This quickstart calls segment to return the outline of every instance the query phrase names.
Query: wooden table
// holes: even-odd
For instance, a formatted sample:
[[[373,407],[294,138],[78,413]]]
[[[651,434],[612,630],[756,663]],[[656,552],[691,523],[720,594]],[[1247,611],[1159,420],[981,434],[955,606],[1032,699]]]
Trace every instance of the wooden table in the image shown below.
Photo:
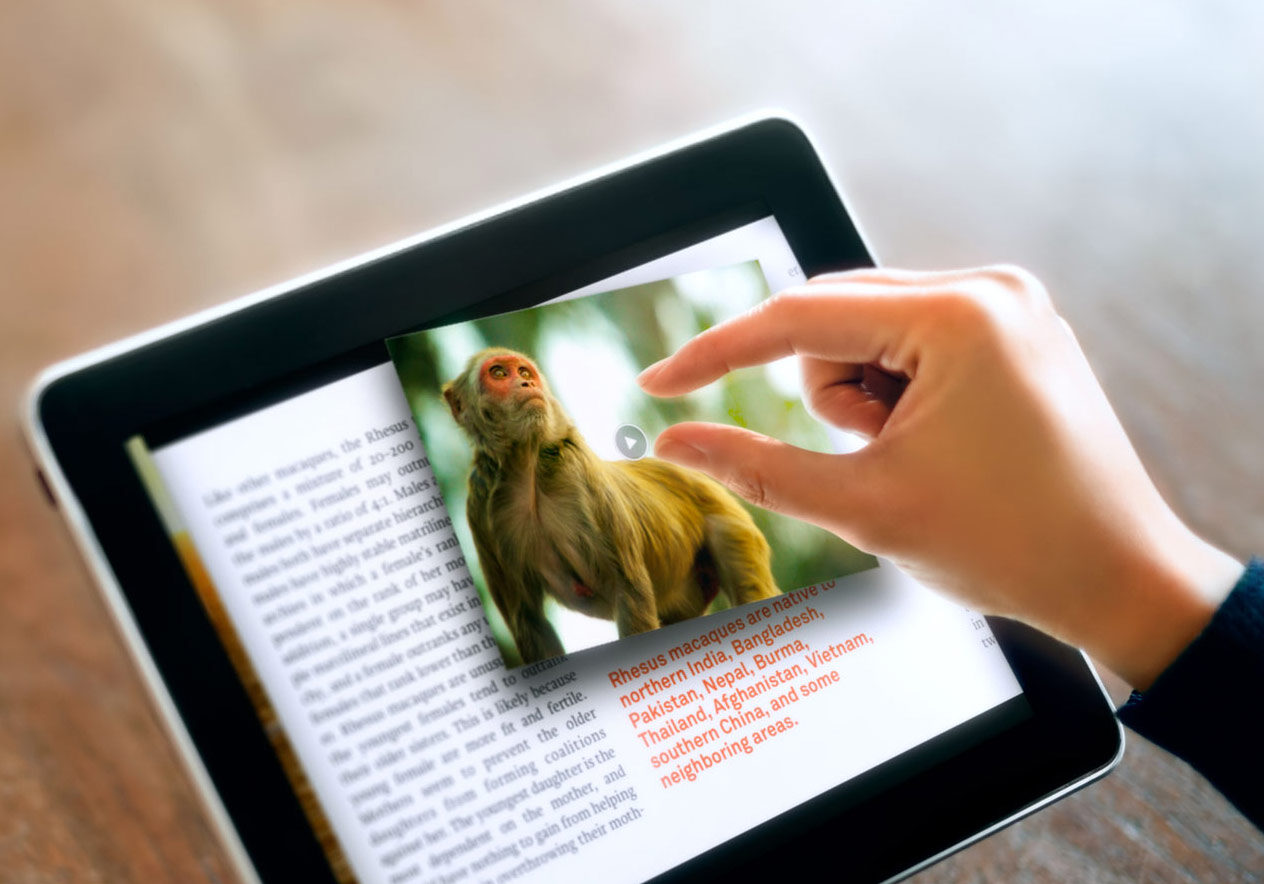
[[[265,3],[260,0],[107,0],[61,4],[17,1],[0,6],[0,398],[9,405],[0,470],[0,880],[181,882],[235,880],[100,600],[34,481],[13,417],[22,388],[42,365],[763,105],[789,108],[814,130],[883,262],[922,267],[1016,260],[1042,275],[1081,339],[1156,480],[1190,523],[1238,556],[1264,549],[1264,350],[1252,338],[1264,325],[1264,165],[1263,12],[1251,5],[1212,0],[1185,8],[1129,0],[1109,6],[1078,0],[1024,13],[1003,2],[875,4],[490,3]],[[1135,737],[1115,775],[919,875],[915,881],[1153,882],[1261,881],[1264,838],[1189,769]]]

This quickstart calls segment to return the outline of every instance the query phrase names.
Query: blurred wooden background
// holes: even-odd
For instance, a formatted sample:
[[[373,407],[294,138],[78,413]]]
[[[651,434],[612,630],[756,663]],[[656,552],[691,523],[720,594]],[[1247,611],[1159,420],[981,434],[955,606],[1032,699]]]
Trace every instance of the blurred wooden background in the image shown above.
[[[1210,538],[1240,556],[1264,549],[1264,349],[1251,341],[1264,325],[1264,98],[1264,7],[1221,0],[1018,5],[992,0],[952,3],[579,2],[263,2],[259,0],[5,0],[0,10],[0,387],[6,425],[0,451],[0,881],[228,882],[235,879],[92,585],[36,486],[16,428],[19,395],[37,370],[52,361],[456,217],[750,109],[771,106],[792,110],[812,129],[884,263],[920,267],[1014,260],[1042,275],[1081,339],[1144,458],[1178,510]],[[1134,737],[1117,774],[919,875],[918,882],[1225,882],[1262,880],[1264,838],[1186,767]]]

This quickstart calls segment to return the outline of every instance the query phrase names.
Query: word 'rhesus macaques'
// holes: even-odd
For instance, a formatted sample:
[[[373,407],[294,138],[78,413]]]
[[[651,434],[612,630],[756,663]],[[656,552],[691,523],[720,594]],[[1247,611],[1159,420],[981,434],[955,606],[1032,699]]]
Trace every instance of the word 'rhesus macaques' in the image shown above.
[[[720,592],[735,605],[779,595],[770,567],[770,546],[747,512],[727,490],[699,472],[654,459],[622,462],[604,462],[588,447],[528,356],[494,347],[474,355],[461,375],[443,386],[443,395],[454,417],[473,443],[474,455],[468,482],[467,518],[490,594],[507,622],[524,662],[530,663],[565,653],[542,608],[546,592],[570,609],[616,622],[621,637],[700,615]]]

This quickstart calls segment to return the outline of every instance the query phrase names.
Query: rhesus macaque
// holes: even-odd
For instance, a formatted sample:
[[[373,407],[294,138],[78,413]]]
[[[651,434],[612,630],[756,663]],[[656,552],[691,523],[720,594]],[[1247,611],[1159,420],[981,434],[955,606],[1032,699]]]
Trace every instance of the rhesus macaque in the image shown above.
[[[546,593],[577,612],[614,621],[621,637],[700,615],[720,592],[736,605],[780,594],[770,570],[770,546],[747,512],[727,490],[703,474],[652,458],[625,462],[604,462],[587,446],[530,358],[513,351],[494,347],[476,354],[458,377],[443,386],[443,397],[475,448],[468,484],[467,518],[489,591],[505,619],[526,664],[565,653],[542,608]]]

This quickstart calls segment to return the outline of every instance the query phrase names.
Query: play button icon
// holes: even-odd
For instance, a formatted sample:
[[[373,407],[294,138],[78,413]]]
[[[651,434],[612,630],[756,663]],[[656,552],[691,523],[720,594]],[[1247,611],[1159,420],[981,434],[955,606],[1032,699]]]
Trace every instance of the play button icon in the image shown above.
[[[616,447],[625,458],[632,460],[638,460],[646,455],[648,447],[648,441],[643,431],[637,426],[628,424],[620,426],[616,432],[615,437]]]

